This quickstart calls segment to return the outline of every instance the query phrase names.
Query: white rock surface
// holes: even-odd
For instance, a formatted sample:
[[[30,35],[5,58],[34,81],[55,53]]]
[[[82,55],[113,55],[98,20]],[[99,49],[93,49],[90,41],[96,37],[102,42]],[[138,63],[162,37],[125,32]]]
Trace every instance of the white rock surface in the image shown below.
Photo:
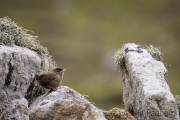
[[[139,45],[133,44],[126,44],[122,46],[123,51],[123,55],[125,59],[125,63],[127,71],[127,73],[123,75],[124,88],[123,99],[127,110],[134,115],[136,119],[141,120],[179,120],[179,117],[176,103],[174,98],[170,91],[169,86],[168,86],[164,77],[167,71],[162,62],[156,60],[144,49]]]
[[[28,111],[28,103],[26,99],[24,98],[20,99],[18,99],[14,100],[5,106],[8,107],[3,111],[2,112],[0,116],[1,120],[29,120]]]
[[[8,110],[11,110],[14,106],[13,110],[17,111],[19,115],[20,114],[22,113],[18,112],[22,110],[22,108],[16,106],[24,106],[24,108],[28,107],[27,102],[24,98],[24,97],[29,95],[30,96],[33,91],[35,86],[33,82],[34,74],[36,73],[38,74],[43,72],[42,69],[41,63],[42,63],[41,59],[37,53],[33,51],[26,48],[15,46],[9,47],[0,45],[0,119],[9,118],[8,120],[12,119],[15,120],[14,116],[12,111],[12,116],[10,116]],[[22,116],[22,118],[18,118],[17,120],[27,120]],[[48,64],[45,64],[46,68],[48,68]],[[25,109],[24,113],[27,113],[27,109]],[[20,103],[23,101],[24,103]],[[21,102],[19,102],[17,101],[21,101]],[[17,105],[14,104],[18,103],[17,104]]]

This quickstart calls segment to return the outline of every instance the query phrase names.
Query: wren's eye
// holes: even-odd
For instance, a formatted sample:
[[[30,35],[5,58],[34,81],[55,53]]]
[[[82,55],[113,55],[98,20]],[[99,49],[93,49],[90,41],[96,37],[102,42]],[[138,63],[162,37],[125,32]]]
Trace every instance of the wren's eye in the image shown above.
[[[58,72],[62,71],[64,69],[60,68],[56,68],[55,71]]]

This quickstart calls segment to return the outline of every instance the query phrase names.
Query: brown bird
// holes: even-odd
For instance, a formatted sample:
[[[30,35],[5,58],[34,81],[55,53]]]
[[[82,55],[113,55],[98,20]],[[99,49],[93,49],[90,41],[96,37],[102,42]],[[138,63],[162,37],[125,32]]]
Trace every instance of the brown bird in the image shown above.
[[[39,75],[35,74],[35,78],[39,83],[42,87],[49,89],[51,90],[49,91],[56,91],[58,86],[62,83],[64,72],[68,69],[56,68],[54,69],[44,73],[41,75]]]

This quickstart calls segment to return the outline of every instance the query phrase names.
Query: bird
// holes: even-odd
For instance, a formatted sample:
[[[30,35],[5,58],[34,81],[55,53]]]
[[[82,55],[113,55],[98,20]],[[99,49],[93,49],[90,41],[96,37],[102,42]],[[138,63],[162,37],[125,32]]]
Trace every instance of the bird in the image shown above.
[[[56,69],[53,69],[47,72],[42,73],[44,74],[39,75],[35,74],[34,78],[38,81],[41,86],[47,89],[50,89],[50,91],[55,91],[57,90],[59,85],[61,84],[63,79],[64,73],[67,69],[58,68],[54,68]]]

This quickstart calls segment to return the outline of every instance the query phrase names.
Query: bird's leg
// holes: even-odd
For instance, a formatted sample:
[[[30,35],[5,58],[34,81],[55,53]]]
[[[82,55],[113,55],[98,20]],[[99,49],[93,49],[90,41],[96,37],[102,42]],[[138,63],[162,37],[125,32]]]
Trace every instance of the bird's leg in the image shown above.
[[[58,88],[54,88],[53,91],[56,91],[57,89]]]
[[[53,87],[52,87],[48,85],[46,85],[47,87],[53,91],[56,91],[58,89]]]
[[[50,90],[46,93],[48,94],[54,91],[58,90],[58,86],[57,88],[52,87],[48,85],[45,86],[48,87]]]

